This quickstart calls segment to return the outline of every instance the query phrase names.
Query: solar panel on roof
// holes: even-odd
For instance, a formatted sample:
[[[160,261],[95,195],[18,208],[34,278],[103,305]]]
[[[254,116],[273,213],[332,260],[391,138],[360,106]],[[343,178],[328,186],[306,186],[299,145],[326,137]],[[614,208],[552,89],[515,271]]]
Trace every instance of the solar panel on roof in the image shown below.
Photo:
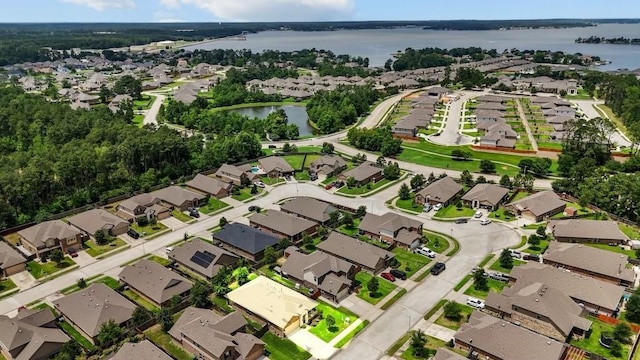
[[[196,251],[194,255],[192,256],[190,260],[194,263],[204,268],[208,268],[213,261],[215,257],[216,256],[207,251],[203,252],[199,251]]]

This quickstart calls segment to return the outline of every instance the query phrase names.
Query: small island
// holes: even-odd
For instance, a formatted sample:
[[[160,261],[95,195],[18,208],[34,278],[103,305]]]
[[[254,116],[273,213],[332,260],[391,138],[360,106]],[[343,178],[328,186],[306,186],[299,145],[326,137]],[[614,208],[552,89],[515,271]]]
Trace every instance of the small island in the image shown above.
[[[606,44],[627,45],[640,45],[640,38],[629,38],[621,37],[609,38],[593,36],[585,38],[580,37],[575,40],[575,43],[598,44]]]

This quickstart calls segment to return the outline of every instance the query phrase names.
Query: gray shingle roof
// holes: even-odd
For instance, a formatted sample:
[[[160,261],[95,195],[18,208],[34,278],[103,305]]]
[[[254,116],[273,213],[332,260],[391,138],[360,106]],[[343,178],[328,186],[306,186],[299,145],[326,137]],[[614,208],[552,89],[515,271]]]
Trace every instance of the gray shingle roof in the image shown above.
[[[633,282],[635,278],[635,272],[631,269],[626,268],[628,261],[628,256],[626,255],[595,248],[585,245],[552,241],[543,256],[544,259],[575,268],[582,269],[586,272],[593,273],[624,280],[629,282]]]
[[[626,241],[630,239],[620,230],[615,222],[583,219],[568,219],[566,220],[551,221],[549,224],[552,230],[554,236],[558,237],[611,240]]]
[[[382,173],[383,169],[379,167],[377,167],[375,163],[366,161],[358,166],[343,173],[343,176],[347,178],[352,177],[359,182],[363,181],[377,174]]]
[[[236,223],[232,223],[224,226],[222,230],[213,234],[213,237],[218,240],[233,246],[251,254],[256,254],[262,251],[268,247],[276,245],[280,240],[279,238],[273,235],[254,228],[244,224]]]
[[[339,210],[331,204],[309,197],[298,197],[288,201],[280,206],[283,211],[300,215],[312,219],[317,222],[322,223],[327,221],[331,218],[329,214]]]
[[[498,205],[501,199],[507,195],[509,191],[508,189],[495,185],[486,183],[488,184],[476,184],[473,188],[463,195],[462,199],[468,201],[472,201],[476,199],[481,202],[486,202],[494,206]]]
[[[431,360],[467,360],[467,358],[460,355],[452,351],[445,348],[439,348],[434,356]]]
[[[155,262],[147,259],[142,259],[135,264],[127,266],[120,272],[119,276],[120,280],[142,293],[147,297],[159,304],[171,299],[174,295],[181,294],[187,291],[192,287],[192,283],[188,280]]]
[[[194,192],[179,186],[170,186],[153,192],[152,191],[151,195],[163,201],[175,206],[180,206],[187,201],[202,200],[207,196]]]
[[[195,178],[186,183],[187,186],[211,195],[215,195],[224,190],[231,190],[232,185],[223,181],[216,179],[201,174],[197,174]]]
[[[102,209],[94,209],[76,215],[72,217],[68,218],[69,223],[92,235],[97,231],[101,229],[105,229],[107,230],[115,226],[126,224],[128,224],[128,222]]]
[[[559,208],[564,208],[567,204],[554,192],[550,190],[536,193],[521,199],[508,204],[506,206],[511,206],[521,211],[529,211],[536,216],[542,215]]]
[[[294,172],[294,170],[291,166],[285,159],[281,157],[272,156],[267,158],[259,159],[258,161],[260,165],[267,174],[273,171],[278,171],[283,173],[287,173]]]
[[[415,229],[419,228],[422,224],[421,222],[392,212],[388,212],[383,215],[379,216],[371,213],[367,213],[359,225],[359,229],[365,231],[372,233],[379,234],[383,231],[395,233],[403,229],[407,229],[411,228]],[[409,245],[417,238],[420,238],[421,235],[416,232],[412,232],[407,231],[401,235],[399,234],[396,240]],[[413,233],[415,237],[410,234]]]
[[[146,339],[138,343],[125,343],[110,360],[132,360],[136,359],[153,360],[172,360],[172,358],[148,340]]]
[[[290,236],[294,236],[303,232],[308,231],[318,224],[302,218],[297,217],[278,211],[269,209],[265,214],[260,213],[256,213],[249,217],[250,221],[266,228],[271,229]]]
[[[62,345],[70,340],[68,336],[58,328],[48,328],[35,326],[15,318],[10,318],[4,315],[0,315],[0,344],[11,352],[21,349],[15,359],[18,360],[45,359],[58,352]],[[51,312],[47,308],[41,311]]]
[[[425,198],[429,198],[433,201],[438,201],[444,203],[449,201],[457,194],[463,190],[463,187],[452,179],[453,178],[447,176],[433,182],[423,189],[417,193],[421,196]]]
[[[50,220],[35,225],[19,231],[18,234],[36,247],[39,248],[45,247],[45,241],[49,239],[64,239],[74,237],[82,232],[60,220]],[[71,220],[79,215],[77,215],[69,219]]]
[[[0,240],[0,269],[6,269],[13,266],[26,262],[26,259],[19,253],[6,243]]]
[[[216,275],[221,267],[235,264],[238,260],[237,256],[207,242],[197,239],[184,244],[177,246],[170,252],[169,257],[176,260],[179,264],[184,264],[204,276],[210,278]],[[214,256],[213,261],[206,267],[194,261],[193,257],[197,252],[204,253],[205,251]]]
[[[394,254],[378,247],[356,239],[333,231],[326,240],[320,243],[317,247],[320,250],[338,256],[342,257],[355,264],[360,264],[370,268],[375,268],[380,259],[386,259],[394,257]]]

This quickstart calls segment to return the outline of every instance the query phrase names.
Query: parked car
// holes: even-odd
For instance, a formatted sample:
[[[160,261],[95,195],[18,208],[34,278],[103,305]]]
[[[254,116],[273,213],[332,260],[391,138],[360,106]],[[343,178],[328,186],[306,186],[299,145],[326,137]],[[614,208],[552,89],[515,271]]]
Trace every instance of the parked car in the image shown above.
[[[436,254],[435,252],[428,248],[424,246],[420,246],[422,247],[418,247],[415,251],[417,253],[426,256],[430,258],[435,258]]]
[[[255,185],[258,187],[263,188],[265,188],[265,184],[263,182],[259,181],[255,181],[254,184]]]
[[[521,259],[522,259],[523,255],[523,253],[521,253],[515,250],[509,249],[512,258]]]
[[[392,269],[391,271],[390,269],[390,274],[397,278],[404,280],[408,279],[407,278],[407,274],[403,271],[398,269]]]
[[[476,272],[481,270],[481,268],[479,267],[475,267],[471,270],[470,274],[472,275],[476,273]]]
[[[253,205],[252,205],[248,207],[248,211],[252,212],[257,210],[257,206]]]
[[[481,218],[483,216],[483,212],[481,211],[476,211],[474,215],[474,218]]]
[[[503,273],[499,272],[490,272],[487,274],[489,278],[500,281],[504,282],[508,282],[510,278],[509,277],[509,276]]]
[[[173,251],[174,249],[174,247],[170,246],[171,247],[166,247],[166,252],[169,253]]]
[[[291,181],[292,179],[292,177],[291,176],[287,174],[287,175],[284,176],[285,180],[287,181]]]
[[[464,218],[460,218],[455,220],[455,224],[463,224],[468,222],[468,219]]]
[[[275,149],[278,147],[275,145],[271,144],[267,147],[270,149]]]
[[[325,186],[325,190],[329,190],[333,188],[333,185],[331,184],[329,184]]]
[[[428,212],[433,208],[431,204],[425,204],[423,207],[423,212]]]
[[[395,282],[395,278],[392,274],[388,273],[381,273],[381,275],[380,276],[385,279],[392,282]]]
[[[189,214],[191,217],[198,218],[200,217],[200,214],[196,208],[190,208],[189,210]]]
[[[540,256],[536,254],[526,254],[523,256],[523,260],[528,260],[538,262],[540,261]]]
[[[136,239],[140,238],[140,234],[135,230],[133,229],[129,229],[127,232],[128,235],[134,239]]]
[[[77,250],[76,252],[75,248],[69,248],[68,250],[68,254],[73,258],[78,257]]]
[[[440,203],[437,204],[433,207],[434,211],[438,211],[442,208],[442,204]]]
[[[483,309],[485,306],[485,305],[484,301],[481,300],[476,298],[470,297],[468,297],[466,301],[466,304],[469,306],[479,309]]]
[[[485,218],[481,220],[480,224],[483,225],[487,225],[491,223],[491,220],[487,218]]]
[[[446,269],[446,265],[445,264],[441,262],[437,262],[430,270],[430,273],[433,275],[438,275]]]
[[[346,184],[342,181],[336,181],[332,184],[337,188],[340,188],[344,186]]]
[[[318,176],[314,173],[312,174],[310,174],[310,180],[313,181],[317,180],[318,178]]]

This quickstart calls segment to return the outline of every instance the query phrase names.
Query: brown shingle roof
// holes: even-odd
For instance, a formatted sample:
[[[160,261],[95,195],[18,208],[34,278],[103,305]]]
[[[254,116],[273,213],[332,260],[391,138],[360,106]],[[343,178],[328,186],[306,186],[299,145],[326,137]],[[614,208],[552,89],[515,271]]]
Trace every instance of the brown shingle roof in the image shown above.
[[[223,181],[216,179],[201,174],[197,174],[195,178],[186,183],[187,186],[211,195],[217,195],[220,191],[225,190],[229,191],[232,187],[232,185]]]
[[[0,240],[0,269],[6,269],[13,266],[26,262],[26,259],[19,253],[6,243]]]
[[[444,203],[450,201],[454,196],[462,191],[463,187],[452,179],[453,178],[447,176],[435,181],[417,193],[426,199],[427,198]]]
[[[609,240],[626,241],[630,239],[620,230],[615,222],[583,219],[569,219],[565,220],[551,221],[549,224],[555,237],[573,238],[596,239]]]
[[[347,171],[343,173],[343,176],[347,178],[352,177],[358,182],[363,181],[375,175],[382,173],[383,169],[379,167],[377,167],[375,163],[367,161],[354,168]]]
[[[331,204],[309,197],[298,197],[284,203],[280,206],[283,211],[300,215],[320,223],[323,223],[331,219],[329,214],[339,210]]]
[[[338,255],[357,265],[363,265],[368,268],[375,268],[378,262],[382,259],[394,258],[394,254],[378,247],[356,239],[333,231],[326,240],[320,243],[317,247],[320,250],[338,256]]]
[[[135,264],[127,266],[120,272],[119,276],[120,280],[139,291],[147,297],[159,304],[163,303],[175,295],[184,293],[192,287],[192,283],[188,280],[155,262],[147,259],[142,259]]]
[[[275,171],[286,173],[294,172],[294,170],[291,166],[285,159],[281,157],[272,156],[258,160],[258,162],[265,172],[268,173]]]
[[[68,218],[69,223],[86,232],[91,235],[95,234],[95,232],[101,229],[108,230],[115,226],[126,225],[128,222],[102,209],[94,209],[76,215],[72,217]]]
[[[419,228],[422,224],[421,222],[392,212],[388,212],[383,215],[379,216],[371,213],[367,213],[359,225],[359,229],[367,232],[379,234],[382,232],[391,233],[395,233],[403,229],[415,228],[414,229]],[[402,239],[407,239],[408,234],[404,234]],[[419,239],[421,235],[416,233]],[[411,243],[410,241],[407,245]]]
[[[196,200],[201,201],[207,196],[186,189],[182,187],[178,186],[170,186],[153,192],[152,191],[151,195],[163,201],[175,206],[180,206],[184,203],[188,201],[192,201]]]
[[[239,259],[237,256],[207,242],[197,239],[176,247],[169,253],[169,257],[176,260],[179,263],[187,266],[205,277],[210,278],[216,275],[221,267],[235,264]],[[208,255],[206,253],[210,254],[213,258],[211,262],[205,267],[206,262],[201,262],[202,254]]]
[[[68,336],[58,328],[48,328],[35,326],[15,318],[10,318],[4,315],[0,315],[0,344],[11,352],[17,352],[18,354],[14,360],[45,359],[58,352],[62,345],[70,340]],[[51,312],[47,308],[40,311]]]
[[[564,208],[567,204],[554,192],[550,190],[536,193],[521,199],[508,204],[506,206],[511,206],[521,211],[529,211],[536,216],[539,216],[560,208]]]
[[[298,251],[291,251],[285,263],[282,267],[282,271],[300,280],[304,279],[304,274],[308,272],[312,273],[316,278],[320,278],[332,272],[337,273],[343,272],[346,273],[354,266],[346,261],[325,253],[317,251],[307,255]]]
[[[308,231],[317,225],[314,222],[278,211],[269,209],[265,214],[260,213],[256,213],[249,217],[250,222],[255,223],[261,226],[290,236],[294,236],[303,232]]]
[[[324,155],[319,158],[311,163],[311,168],[320,168],[329,167],[330,170],[333,171],[338,168],[342,168],[342,167],[346,166],[346,162],[341,156],[335,155]]]
[[[543,256],[543,260],[548,260],[574,268],[582,269],[587,272],[598,274],[631,282],[635,280],[635,272],[631,269],[626,268],[628,261],[628,256],[626,255],[595,248],[585,245],[552,241]]]
[[[507,195],[509,191],[508,189],[495,185],[486,183],[488,184],[476,184],[473,188],[463,195],[462,200],[471,201],[475,199],[481,202],[486,202],[494,206],[498,205],[501,199]]]
[[[172,358],[148,340],[144,340],[138,343],[125,343],[110,360],[132,360],[136,359],[153,360],[172,360]]]
[[[82,232],[60,220],[50,220],[35,225],[19,231],[19,236],[23,238],[36,247],[41,248],[45,247],[45,241],[49,239],[64,239],[74,237]]]

